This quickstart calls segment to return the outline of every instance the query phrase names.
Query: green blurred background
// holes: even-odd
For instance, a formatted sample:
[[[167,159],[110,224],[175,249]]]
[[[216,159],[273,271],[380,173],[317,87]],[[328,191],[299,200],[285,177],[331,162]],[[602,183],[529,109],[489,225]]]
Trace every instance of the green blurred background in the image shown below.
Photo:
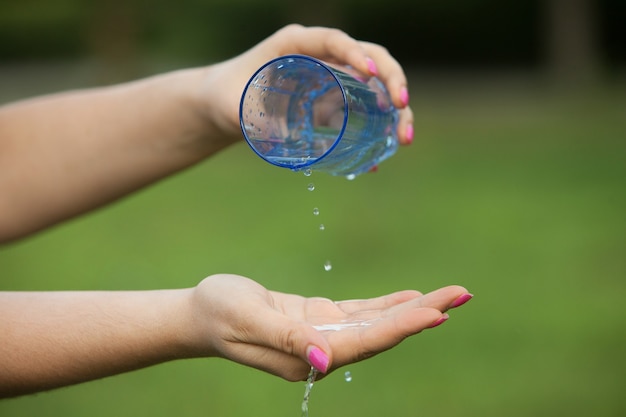
[[[211,63],[239,53],[289,22],[337,26],[360,38],[384,44],[404,64],[410,79],[411,101],[416,117],[416,141],[381,166],[379,172],[350,181],[317,173],[309,178],[267,165],[241,143],[199,165],[113,205],[30,238],[0,248],[0,290],[152,289],[191,286],[214,272],[245,274],[272,289],[337,299],[369,297],[409,287],[426,291],[455,282],[468,287],[476,296],[442,327],[426,332],[373,359],[341,369],[315,386],[310,405],[310,417],[323,416],[625,416],[624,388],[626,365],[626,186],[626,2],[619,0],[538,0],[506,2],[489,0],[358,2],[352,0],[304,2],[233,0],[128,1],[0,0],[0,102],[71,88],[109,84],[180,67]],[[298,416],[305,384],[291,383],[221,359],[178,361],[44,394],[0,401],[0,416]],[[344,370],[352,371],[353,382],[343,381]],[[326,259],[333,263],[332,271],[323,271]]]

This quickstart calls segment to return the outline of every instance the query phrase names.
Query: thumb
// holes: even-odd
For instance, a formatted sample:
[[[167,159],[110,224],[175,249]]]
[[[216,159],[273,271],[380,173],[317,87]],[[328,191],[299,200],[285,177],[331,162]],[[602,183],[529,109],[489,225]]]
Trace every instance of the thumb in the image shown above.
[[[307,353],[307,360],[312,367],[323,373],[327,373],[330,362],[330,359],[324,351],[318,347],[314,345],[309,345],[306,351]]]
[[[321,333],[307,323],[293,320],[276,312],[268,321],[268,317],[263,317],[263,324],[257,327],[264,330],[257,333],[259,338],[257,343],[261,344],[283,353],[300,358],[324,374],[328,371],[331,361],[331,351],[330,346]]]

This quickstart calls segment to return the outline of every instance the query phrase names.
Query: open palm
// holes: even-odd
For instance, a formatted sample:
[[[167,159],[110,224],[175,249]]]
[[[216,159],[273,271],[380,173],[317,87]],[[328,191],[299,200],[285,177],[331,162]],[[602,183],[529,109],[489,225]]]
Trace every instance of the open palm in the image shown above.
[[[208,327],[204,334],[211,335],[210,340],[204,340],[209,346],[210,355],[221,356],[263,370],[290,380],[301,380],[305,378],[310,366],[306,359],[312,345],[328,354],[330,362],[328,371],[371,357],[396,345],[407,337],[440,323],[448,317],[444,313],[447,309],[455,306],[455,300],[469,297],[467,290],[459,286],[448,286],[426,294],[411,290],[407,290],[365,300],[352,300],[336,302],[320,297],[309,298],[267,290],[259,284],[244,277],[233,275],[215,275],[205,279],[196,289],[196,315],[203,318],[203,325]]]

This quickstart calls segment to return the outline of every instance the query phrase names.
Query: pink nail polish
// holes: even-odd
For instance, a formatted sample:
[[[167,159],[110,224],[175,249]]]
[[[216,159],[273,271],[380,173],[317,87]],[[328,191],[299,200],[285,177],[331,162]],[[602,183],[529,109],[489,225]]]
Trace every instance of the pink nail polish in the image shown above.
[[[378,76],[378,71],[377,67],[375,63],[371,58],[367,58],[367,63],[368,69],[371,75],[376,76]]]
[[[406,87],[402,87],[400,94],[400,99],[403,106],[407,106],[409,103],[409,95],[408,91]]]
[[[323,351],[316,347],[312,347],[308,355],[308,359],[310,364],[319,371],[325,373],[327,369],[329,361],[328,357]]]
[[[406,142],[407,144],[411,144],[413,142],[414,134],[414,129],[412,124],[409,124],[406,128]]]
[[[460,306],[464,304],[474,297],[473,296],[472,294],[467,293],[460,296],[456,299],[450,304],[450,308],[455,308]]]
[[[442,317],[441,317],[430,325],[428,328],[433,328],[438,326],[442,324],[449,319],[449,315],[444,313]]]

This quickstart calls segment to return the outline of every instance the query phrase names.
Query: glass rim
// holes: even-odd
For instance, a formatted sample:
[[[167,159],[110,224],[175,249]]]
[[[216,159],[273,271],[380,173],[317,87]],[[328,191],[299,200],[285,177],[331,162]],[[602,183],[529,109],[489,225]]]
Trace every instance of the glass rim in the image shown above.
[[[260,157],[264,160],[276,166],[290,169],[294,171],[303,170],[320,161],[330,154],[337,146],[340,141],[343,137],[348,124],[349,112],[346,90],[344,86],[335,72],[337,69],[321,60],[307,55],[299,54],[289,54],[274,58],[267,62],[254,72],[245,85],[241,98],[239,108],[239,115],[240,125],[244,138],[252,150]],[[321,155],[315,158],[307,158],[300,164],[287,164],[271,160],[262,155],[251,142],[248,136],[244,121],[244,103],[247,92],[253,81],[263,70],[279,61],[286,60],[303,60],[313,62],[323,68],[330,74],[341,91],[344,108],[344,113],[343,122],[340,130],[330,147]]]

